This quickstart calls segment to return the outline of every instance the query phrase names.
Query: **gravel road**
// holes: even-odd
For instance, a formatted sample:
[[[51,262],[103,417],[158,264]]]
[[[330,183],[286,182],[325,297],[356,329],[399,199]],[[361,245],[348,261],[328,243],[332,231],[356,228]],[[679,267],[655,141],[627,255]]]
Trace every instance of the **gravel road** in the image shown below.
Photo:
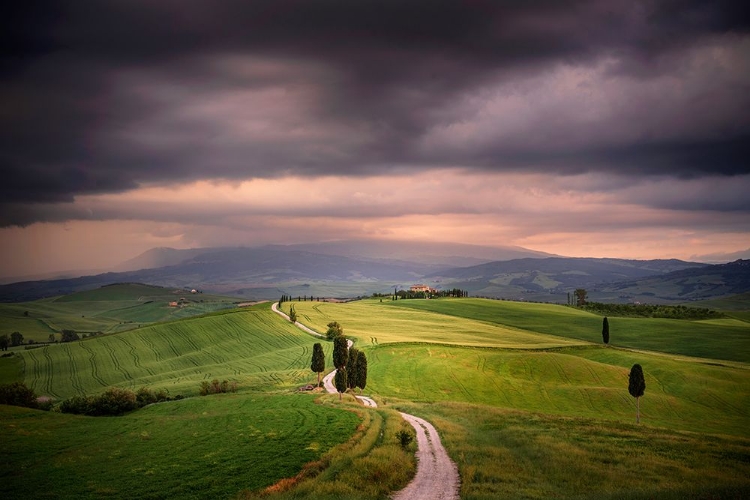
[[[417,471],[413,480],[403,489],[391,495],[393,500],[459,500],[459,476],[457,467],[448,455],[435,428],[428,422],[418,417],[404,413],[400,413],[405,420],[415,429],[417,438]],[[333,394],[337,393],[333,381],[336,371],[334,370],[323,378],[325,390]],[[363,396],[355,396],[366,406],[376,408],[377,404],[371,398]],[[296,326],[307,332],[317,336],[321,335],[297,321]],[[273,303],[272,310],[289,320],[287,315],[277,309],[277,303]],[[353,342],[349,339],[348,344],[352,346]]]

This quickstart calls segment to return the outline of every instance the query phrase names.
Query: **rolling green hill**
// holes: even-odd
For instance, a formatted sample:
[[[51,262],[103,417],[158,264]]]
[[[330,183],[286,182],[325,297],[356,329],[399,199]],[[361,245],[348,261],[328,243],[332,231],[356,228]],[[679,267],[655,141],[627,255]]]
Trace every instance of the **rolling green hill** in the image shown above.
[[[629,369],[635,362],[642,365],[647,377],[647,392],[641,403],[642,419],[651,425],[665,428],[750,437],[750,367],[739,368],[673,359],[667,356],[600,347],[576,347],[539,351],[528,351],[421,345],[396,344],[364,348],[369,360],[370,389],[381,397],[428,403],[453,401],[548,414],[629,422],[635,418],[635,400],[627,393]]]
[[[401,300],[397,301],[372,299],[343,303],[293,302],[300,320],[324,334],[328,321],[339,321],[343,326],[346,334],[355,338],[362,344],[402,342],[428,342],[458,345],[515,348],[544,348],[592,343],[601,344],[602,316],[560,305],[517,302],[486,299],[444,299],[432,300]],[[750,323],[734,318],[702,321],[692,321],[654,318],[610,318],[611,344],[615,346],[724,360],[750,362]],[[291,303],[282,305],[287,311]]]
[[[158,287],[133,283],[121,283],[72,294],[29,302],[0,304],[0,334],[17,331],[24,335],[24,341],[47,342],[51,333],[59,341],[62,329],[68,329],[83,333],[110,333],[132,329],[143,325],[194,316],[218,310],[235,307],[238,299],[208,294],[191,294],[189,290]]]
[[[279,321],[266,305],[155,325],[116,334],[16,352],[20,358],[24,381],[39,394],[59,398],[100,392],[111,386],[134,388],[142,386],[167,388],[173,395],[196,393],[200,381],[216,378],[238,381],[241,386],[258,388],[289,387],[313,380],[308,364],[314,338],[305,334],[286,322]],[[0,359],[0,364],[11,361]]]
[[[735,318],[700,321],[694,321],[654,318],[609,318],[611,338],[610,343],[615,346],[715,359],[750,362],[750,323]],[[466,319],[496,324],[500,326],[587,341],[597,344],[601,343],[602,316],[559,305],[527,303],[484,299],[440,299],[436,300],[408,300],[388,302],[388,306],[426,312],[431,312]]]
[[[394,467],[405,454],[395,443],[394,408],[429,418],[436,426],[461,473],[461,496],[465,499],[508,497],[617,498],[742,498],[750,489],[750,365],[746,362],[748,338],[746,324],[736,318],[696,322],[647,318],[611,318],[612,347],[601,346],[601,316],[562,306],[469,299],[407,300],[395,302],[374,299],[345,303],[293,302],[300,321],[324,333],[328,321],[338,321],[369,359],[368,390],[381,406],[376,412],[360,411],[359,442],[317,477],[268,492],[268,498],[380,498],[406,478],[407,463]],[[316,378],[309,368],[313,338],[273,313],[267,303],[239,310],[224,311],[69,343],[16,352],[12,358],[0,358],[0,376],[12,381],[16,369],[38,393],[59,398],[99,392],[108,386],[166,388],[173,394],[195,394],[201,381],[215,378],[239,381],[241,393],[156,405],[121,418],[76,417],[0,408],[0,421],[12,438],[6,445],[16,472],[31,461],[66,472],[76,481],[40,478],[34,471],[20,476],[71,497],[121,496],[132,480],[144,483],[135,489],[143,496],[185,497],[173,473],[184,473],[184,483],[195,486],[197,498],[227,497],[240,483],[225,479],[232,476],[272,478],[264,464],[247,462],[245,475],[233,466],[237,443],[262,450],[268,443],[252,442],[261,426],[245,414],[268,415],[270,427],[261,432],[280,454],[300,460],[300,439],[315,443],[310,436],[291,434],[287,424],[301,420],[302,429],[332,424],[351,436],[347,421],[328,415],[322,423],[305,396],[282,395]],[[643,425],[635,426],[635,401],[627,393],[628,371],[635,362],[643,365],[647,387],[641,405]],[[168,450],[167,457],[181,456],[197,465],[173,471],[155,449]],[[79,422],[94,423],[91,434],[77,439],[71,430]],[[55,456],[67,456],[72,465],[57,469]],[[96,444],[92,436],[114,435],[106,444]],[[325,404],[340,405],[336,396],[324,398]],[[330,343],[323,342],[330,369]],[[246,480],[251,491],[265,486]],[[148,483],[151,476],[163,482],[161,487]],[[16,489],[22,484],[6,473]],[[392,451],[376,451],[391,442]],[[92,471],[70,472],[90,465]],[[215,480],[201,478],[209,470]]]

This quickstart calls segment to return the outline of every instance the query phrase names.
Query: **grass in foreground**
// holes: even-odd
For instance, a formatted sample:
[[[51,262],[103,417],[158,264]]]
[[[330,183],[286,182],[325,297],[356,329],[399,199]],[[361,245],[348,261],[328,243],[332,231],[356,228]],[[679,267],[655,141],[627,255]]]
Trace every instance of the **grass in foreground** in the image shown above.
[[[592,499],[643,499],[662,498],[687,499],[747,498],[750,494],[750,440],[685,433],[634,425],[588,419],[547,416],[460,403],[418,404],[404,403],[395,406],[431,421],[440,432],[442,441],[459,468],[461,479],[461,499],[468,500],[505,498],[524,499],[559,498]]]
[[[399,490],[406,486],[416,472],[415,447],[413,442],[406,450],[399,445],[396,435],[399,430],[411,428],[394,409],[365,409],[350,395],[346,395],[342,404],[335,395],[322,396],[323,404],[356,412],[362,419],[362,423],[349,441],[333,449],[319,460],[308,465],[294,478],[285,479],[265,490],[251,492],[246,490],[238,497],[242,499],[267,498],[273,500],[301,499],[318,500],[329,500],[347,499],[370,500],[386,498],[391,492]]]
[[[237,495],[241,490],[260,490],[299,473],[304,464],[318,460],[332,447],[349,441],[361,421],[353,412],[316,404],[312,395],[281,395],[239,394],[206,397],[153,405],[123,417],[85,417],[0,406],[0,424],[3,435],[0,448],[5,463],[0,471],[3,494],[6,498],[187,498],[204,499],[227,498]]]

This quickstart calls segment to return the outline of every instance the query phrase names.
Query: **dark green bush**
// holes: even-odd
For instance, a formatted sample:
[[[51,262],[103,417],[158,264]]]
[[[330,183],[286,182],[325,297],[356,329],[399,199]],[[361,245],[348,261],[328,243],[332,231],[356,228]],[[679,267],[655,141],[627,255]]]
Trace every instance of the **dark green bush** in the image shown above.
[[[412,433],[406,430],[401,429],[396,435],[399,441],[400,445],[404,448],[408,447],[411,442],[413,441],[414,437]]]
[[[83,415],[90,415],[93,411],[94,401],[93,403],[94,398],[90,396],[74,396],[65,400],[60,404],[59,408],[62,413],[67,413]]]
[[[114,387],[109,389],[94,399],[94,413],[91,415],[100,416],[114,416],[121,415],[130,411],[135,410],[138,406],[135,393],[129,390]]]
[[[219,379],[214,379],[212,382],[204,381],[201,382],[199,390],[199,394],[203,396],[211,394],[215,394],[231,392],[234,393],[237,389],[237,385],[236,381],[230,382],[226,380],[219,382]]]
[[[4,384],[0,385],[0,404],[18,406],[32,408],[38,408],[37,397],[33,390],[29,388],[22,382],[15,382],[10,384]]]
[[[155,392],[145,387],[141,387],[136,392],[114,387],[97,396],[75,396],[64,401],[59,406],[59,410],[64,413],[68,413],[95,416],[118,416],[153,403],[174,400],[182,399],[181,395],[170,398],[167,390],[161,389]]]
[[[157,396],[151,390],[146,387],[140,387],[136,393],[136,400],[139,407],[142,407],[151,404],[156,403],[158,400]]]

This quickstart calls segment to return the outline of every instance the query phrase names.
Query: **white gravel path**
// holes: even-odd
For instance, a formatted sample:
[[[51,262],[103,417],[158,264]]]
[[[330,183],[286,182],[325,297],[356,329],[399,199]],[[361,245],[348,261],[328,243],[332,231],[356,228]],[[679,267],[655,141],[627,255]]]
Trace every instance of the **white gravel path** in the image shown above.
[[[295,322],[295,326],[296,326],[307,333],[319,338],[326,338],[325,336],[315,331],[303,324],[299,322]],[[278,302],[272,303],[272,307],[273,312],[277,313],[288,321],[291,321],[288,315],[278,309]]]
[[[460,483],[457,466],[449,457],[434,426],[421,418],[405,413],[400,413],[405,420],[415,429],[417,438],[417,471],[413,480],[403,489],[393,494],[391,498],[395,500],[458,500]],[[336,371],[335,369],[323,378],[325,390],[333,394],[338,393],[333,382]],[[355,396],[366,406],[377,408],[376,402],[367,396]],[[306,332],[319,337],[324,337],[301,323],[294,324]],[[273,303],[272,310],[289,320],[288,316],[277,309],[278,303]],[[352,346],[353,342],[349,340],[347,345]]]
[[[454,500],[459,499],[459,476],[457,467],[448,455],[435,428],[428,422],[418,417],[409,414],[401,413],[402,417],[413,426],[417,434],[417,472],[413,480],[403,489],[393,494],[391,498],[395,500]]]

